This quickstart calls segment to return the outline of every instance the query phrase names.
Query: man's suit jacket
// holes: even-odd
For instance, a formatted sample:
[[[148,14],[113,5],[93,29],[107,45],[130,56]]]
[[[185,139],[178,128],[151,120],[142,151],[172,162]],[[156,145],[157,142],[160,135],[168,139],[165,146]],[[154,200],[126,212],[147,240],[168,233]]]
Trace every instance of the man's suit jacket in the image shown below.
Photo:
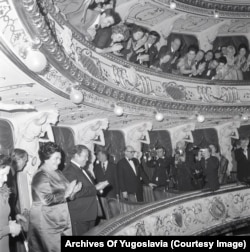
[[[217,157],[211,156],[206,160],[203,157],[200,162],[201,166],[205,181],[205,188],[208,188],[213,190],[217,190],[219,187],[218,171],[219,167],[219,161]],[[205,162],[207,162],[206,166],[205,163]]]
[[[246,181],[248,177],[250,180],[250,149],[248,149],[248,159],[245,155],[244,152],[245,151],[241,148],[235,150],[235,158],[237,162],[237,177],[239,181]]]
[[[167,184],[167,179],[169,178],[170,168],[171,161],[170,158],[164,157],[165,158],[160,158],[156,160],[154,159],[151,160],[147,162],[147,166],[153,168],[154,170],[153,176],[152,178],[152,182],[159,186],[166,186]]]
[[[126,158],[123,158],[118,162],[117,167],[117,171],[119,186],[120,192],[127,192],[130,194],[136,194],[137,200],[138,201],[143,201],[143,187],[142,189],[141,177],[145,185],[149,183],[147,176],[140,165],[138,160],[134,157],[132,160],[136,169],[136,174],[135,174],[133,169],[130,164]]]
[[[118,185],[117,176],[116,165],[110,162],[108,162],[107,167],[105,173],[104,173],[101,163],[95,164],[94,169],[94,171],[93,169],[96,179],[96,181],[97,183],[108,180],[107,181],[109,182],[109,185],[103,189],[102,197],[115,198],[118,193]]]
[[[79,167],[72,163],[69,163],[63,171],[64,176],[71,182],[71,181],[76,180],[80,182],[82,182],[82,189],[75,195],[75,199],[71,201],[68,202],[68,204],[71,220],[73,222],[82,221],[80,222],[87,221],[91,221],[96,219],[97,217],[98,208],[97,197],[96,198],[97,193],[96,189],[93,183],[90,182],[90,181],[82,171]]]

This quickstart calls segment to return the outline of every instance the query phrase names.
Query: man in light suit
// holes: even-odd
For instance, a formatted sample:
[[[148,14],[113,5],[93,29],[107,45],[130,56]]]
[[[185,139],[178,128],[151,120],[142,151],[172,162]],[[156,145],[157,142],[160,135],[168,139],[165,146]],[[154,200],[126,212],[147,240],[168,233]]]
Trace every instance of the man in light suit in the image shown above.
[[[77,180],[78,182],[82,182],[82,189],[75,195],[75,199],[69,202],[68,203],[72,226],[72,231],[73,235],[82,235],[90,229],[94,227],[98,212],[97,191],[102,190],[108,185],[107,181],[99,183],[96,186],[86,168],[86,164],[88,160],[89,156],[89,151],[87,147],[83,145],[75,145],[71,152],[71,158],[70,162],[62,172],[69,181]]]
[[[149,183],[149,180],[138,161],[136,158],[134,158],[135,151],[132,146],[127,146],[125,149],[125,157],[120,160],[117,165],[117,171],[119,187],[123,198],[128,200],[142,202],[143,200],[143,189],[141,180],[142,178],[143,182],[153,188],[153,184]]]
[[[245,137],[240,139],[240,148],[239,148],[235,150],[235,158],[237,162],[237,179],[242,182],[245,182],[250,181],[250,149],[248,148],[249,142],[249,138]]]

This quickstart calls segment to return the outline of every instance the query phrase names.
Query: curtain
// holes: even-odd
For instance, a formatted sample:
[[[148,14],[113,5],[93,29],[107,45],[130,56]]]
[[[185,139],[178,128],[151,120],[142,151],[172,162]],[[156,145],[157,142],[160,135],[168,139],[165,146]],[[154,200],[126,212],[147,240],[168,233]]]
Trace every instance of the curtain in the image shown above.
[[[3,154],[9,154],[13,151],[14,147],[13,137],[12,130],[10,123],[8,121],[1,119],[0,122],[0,153]]]

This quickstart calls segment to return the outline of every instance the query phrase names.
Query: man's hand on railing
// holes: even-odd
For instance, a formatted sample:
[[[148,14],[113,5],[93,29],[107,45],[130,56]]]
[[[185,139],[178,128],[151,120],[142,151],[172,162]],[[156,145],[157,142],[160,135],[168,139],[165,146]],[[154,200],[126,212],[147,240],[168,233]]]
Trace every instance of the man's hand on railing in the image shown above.
[[[151,189],[155,189],[153,188],[158,186],[157,185],[153,183],[149,183],[148,185]]]

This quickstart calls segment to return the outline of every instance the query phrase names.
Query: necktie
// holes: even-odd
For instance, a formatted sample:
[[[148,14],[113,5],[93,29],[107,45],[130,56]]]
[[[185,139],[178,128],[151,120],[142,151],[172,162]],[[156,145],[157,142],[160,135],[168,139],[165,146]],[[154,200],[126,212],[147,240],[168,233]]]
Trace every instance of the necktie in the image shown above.
[[[104,175],[106,171],[105,167],[105,163],[102,163],[103,174],[104,172]]]

